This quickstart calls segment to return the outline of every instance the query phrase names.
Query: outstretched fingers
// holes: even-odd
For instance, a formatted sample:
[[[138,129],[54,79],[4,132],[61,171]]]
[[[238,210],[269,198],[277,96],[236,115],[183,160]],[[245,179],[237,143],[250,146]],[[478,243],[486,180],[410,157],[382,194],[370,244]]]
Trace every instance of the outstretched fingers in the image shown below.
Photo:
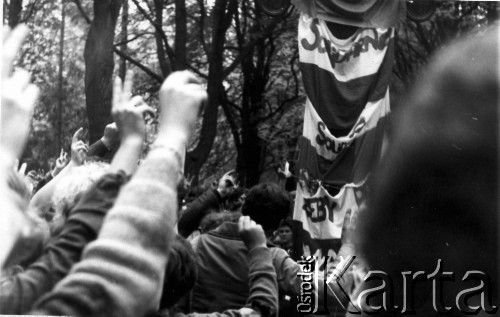
[[[122,83],[121,79],[117,76],[114,81],[113,84],[112,106],[112,112],[117,111],[121,108],[122,88]]]
[[[12,69],[12,65],[21,46],[25,39],[28,34],[29,30],[27,26],[21,24],[12,30],[5,28],[3,34],[3,39],[2,60],[1,71],[3,79],[8,78],[10,73]]]
[[[74,144],[78,142],[81,138],[83,135],[83,127],[80,127],[74,134],[72,138],[72,144]]]
[[[129,69],[126,73],[126,74],[123,85],[122,98],[121,102],[124,103],[125,103],[129,100],[132,95],[133,80],[134,76],[134,72],[130,70]]]

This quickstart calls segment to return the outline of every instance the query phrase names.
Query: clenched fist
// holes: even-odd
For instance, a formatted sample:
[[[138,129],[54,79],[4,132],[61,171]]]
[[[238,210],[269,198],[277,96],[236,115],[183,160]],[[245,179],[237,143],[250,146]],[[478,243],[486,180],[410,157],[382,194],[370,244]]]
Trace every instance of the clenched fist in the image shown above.
[[[241,216],[239,220],[239,232],[242,239],[246,246],[249,251],[257,247],[266,247],[266,237],[263,230],[262,226],[257,224],[247,216]]]
[[[173,135],[182,138],[186,143],[192,132],[197,119],[201,111],[202,105],[207,101],[207,95],[206,91],[193,74],[187,71],[173,72],[164,82],[161,87],[159,92],[160,112],[160,124],[158,140],[167,139]]]

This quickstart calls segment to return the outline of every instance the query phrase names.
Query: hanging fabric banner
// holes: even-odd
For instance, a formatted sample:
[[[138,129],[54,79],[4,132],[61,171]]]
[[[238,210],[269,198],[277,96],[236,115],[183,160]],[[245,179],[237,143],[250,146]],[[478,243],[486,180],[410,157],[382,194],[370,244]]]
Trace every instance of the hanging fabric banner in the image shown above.
[[[325,7],[318,8],[313,6],[313,10],[319,10],[323,13],[314,17],[303,12],[300,17],[298,30],[299,59],[306,96],[303,134],[299,142],[300,151],[297,167],[300,176],[297,190],[293,217],[298,231],[297,239],[299,251],[306,255],[315,255],[323,265],[326,255],[332,261],[339,249],[345,215],[349,209],[351,216],[357,212],[362,199],[363,187],[370,173],[382,156],[384,145],[384,138],[390,106],[389,83],[394,61],[394,37],[395,29],[391,27],[358,28],[353,35],[346,39],[338,39],[332,34],[329,23],[321,17],[326,15]],[[389,10],[399,10],[398,6],[389,6]],[[329,1],[343,4],[343,1]],[[326,1],[310,1],[316,3]]]

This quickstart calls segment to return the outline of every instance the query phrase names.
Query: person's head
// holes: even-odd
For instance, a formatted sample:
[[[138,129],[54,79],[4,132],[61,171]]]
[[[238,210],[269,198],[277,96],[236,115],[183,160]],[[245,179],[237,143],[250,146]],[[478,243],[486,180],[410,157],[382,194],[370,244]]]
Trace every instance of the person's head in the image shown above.
[[[287,192],[280,188],[277,184],[269,183],[264,183],[253,186],[249,191],[242,207],[242,214],[250,216],[250,218],[263,227],[264,231],[268,233],[277,228],[281,220],[287,216],[290,210],[291,201]]]
[[[168,259],[165,274],[163,291],[160,301],[160,310],[167,308],[170,308],[176,303],[192,289],[197,278],[197,268],[196,255],[190,243],[185,239],[178,235],[177,234],[173,241],[167,257]]]
[[[280,240],[280,244],[283,246],[289,246],[293,244],[293,236],[291,220],[287,218],[282,221],[281,222],[278,227],[278,233]]]
[[[370,194],[366,210],[359,215],[359,250],[372,270],[380,270],[400,276],[402,271],[424,271],[428,274],[433,273],[440,258],[444,270],[454,272],[460,280],[468,270],[478,270],[484,272],[496,282],[498,251],[497,234],[498,230],[499,150],[499,127],[498,122],[499,108],[498,35],[495,29],[486,36],[458,43],[441,52],[430,66],[409,100],[409,104],[397,117],[394,139],[383,162],[371,179]]]
[[[200,222],[199,228],[201,233],[205,233],[215,229],[223,223],[226,222],[235,222],[237,223],[241,214],[240,212],[221,212],[215,209],[210,209]]]
[[[64,176],[57,184],[52,198],[52,202],[54,211],[54,216],[51,222],[51,229],[52,235],[59,233],[71,210],[76,204],[84,192],[88,190],[106,171],[109,166],[110,165],[103,162],[90,162],[75,168],[69,174]]]

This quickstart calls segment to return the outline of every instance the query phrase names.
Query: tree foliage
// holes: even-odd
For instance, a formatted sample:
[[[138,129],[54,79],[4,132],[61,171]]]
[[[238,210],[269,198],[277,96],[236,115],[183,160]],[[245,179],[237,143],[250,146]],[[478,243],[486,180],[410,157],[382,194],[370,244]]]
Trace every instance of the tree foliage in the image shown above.
[[[123,73],[127,67],[136,70],[135,93],[143,95],[146,101],[157,107],[157,92],[163,79],[175,70],[187,69],[197,74],[207,87],[209,100],[188,150],[185,173],[196,182],[209,183],[229,169],[237,169],[243,183],[248,186],[276,177],[276,168],[286,161],[296,160],[296,145],[302,129],[304,95],[302,90],[296,39],[298,12],[292,8],[280,17],[268,17],[250,0],[105,0],[86,1],[12,0],[4,2],[4,24],[27,23],[32,31],[19,60],[19,65],[31,72],[42,93],[32,121],[32,133],[24,158],[31,163],[32,168],[47,168],[47,162],[61,151],[56,144],[63,144],[67,151],[72,133],[80,126],[88,127],[92,141],[101,136],[103,125],[110,121],[109,110],[111,77]],[[407,20],[397,27],[396,64],[391,88],[395,105],[433,53],[448,42],[470,32],[478,33],[498,18],[497,4],[493,2],[439,2],[435,15],[428,22],[416,23]],[[154,139],[156,123],[148,125],[148,143]],[[58,78],[60,57],[63,61],[62,82]],[[63,52],[59,51],[64,23]],[[62,20],[62,2],[64,6],[66,19]],[[99,21],[107,21],[105,29]],[[104,57],[96,55],[101,49]],[[121,5],[126,9],[119,14]]]

